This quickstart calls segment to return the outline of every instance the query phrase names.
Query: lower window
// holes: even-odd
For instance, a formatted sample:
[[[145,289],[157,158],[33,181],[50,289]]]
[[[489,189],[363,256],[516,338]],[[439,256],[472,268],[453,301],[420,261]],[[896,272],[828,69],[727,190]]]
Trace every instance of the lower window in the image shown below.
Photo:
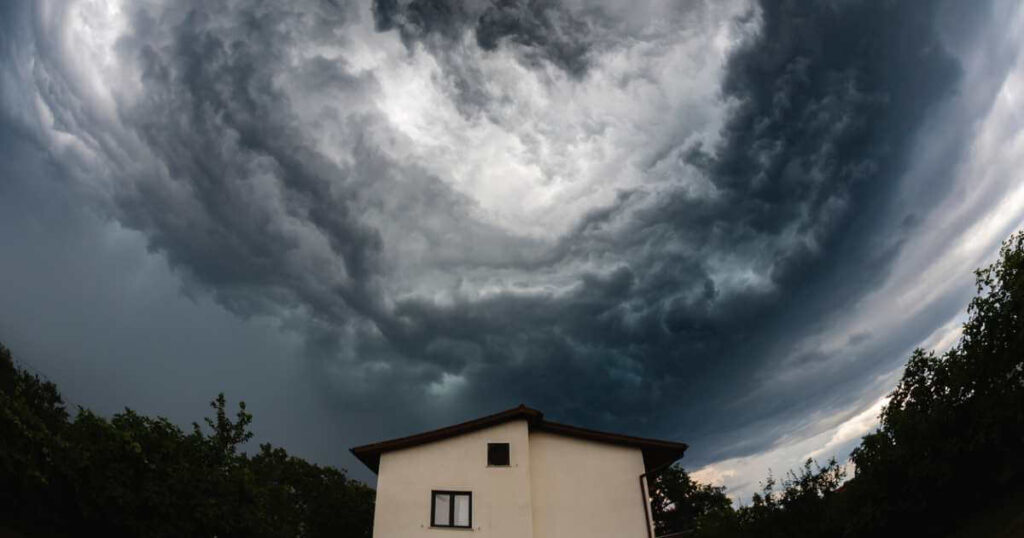
[[[447,491],[433,490],[431,504],[431,527],[437,527],[472,528],[472,493],[463,491]]]

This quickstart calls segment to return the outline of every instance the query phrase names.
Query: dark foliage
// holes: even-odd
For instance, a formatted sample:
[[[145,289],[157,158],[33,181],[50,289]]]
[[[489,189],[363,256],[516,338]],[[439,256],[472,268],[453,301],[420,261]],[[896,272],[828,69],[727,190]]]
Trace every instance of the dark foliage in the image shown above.
[[[817,469],[809,459],[799,471],[789,473],[776,493],[776,482],[770,475],[750,505],[735,509],[724,502],[723,490],[693,483],[681,468],[671,468],[656,480],[654,511],[659,534],[679,530],[692,537],[823,537],[975,535],[965,524],[997,513],[1024,514],[1024,469],[1024,239],[1024,232],[1012,236],[1003,246],[998,262],[976,272],[978,293],[968,307],[969,316],[958,344],[941,356],[916,349],[881,415],[879,430],[864,437],[850,457],[857,471],[846,484],[843,469],[835,460]],[[982,527],[1000,529],[1000,522],[984,521]],[[1019,518],[1011,524],[1022,525]]]
[[[0,345],[0,475],[0,527],[14,528],[33,536],[78,536],[85,535],[158,537],[206,536],[289,537],[369,537],[372,522],[374,490],[347,477],[343,471],[311,464],[264,443],[253,457],[238,449],[253,436],[249,429],[252,419],[242,402],[232,421],[223,394],[211,403],[215,417],[206,419],[207,432],[196,423],[188,434],[164,418],[149,418],[128,410],[108,420],[82,408],[72,420],[55,385],[17,368],[9,351]]]
[[[681,466],[674,465],[658,473],[651,482],[652,506],[656,534],[658,535],[706,528],[732,516],[731,500],[724,494],[724,488],[711,486],[694,482]]]

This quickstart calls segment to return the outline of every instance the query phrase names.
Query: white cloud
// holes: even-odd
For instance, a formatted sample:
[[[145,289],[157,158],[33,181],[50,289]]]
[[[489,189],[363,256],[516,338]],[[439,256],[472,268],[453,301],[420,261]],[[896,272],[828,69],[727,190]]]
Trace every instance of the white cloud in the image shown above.
[[[872,431],[878,425],[878,416],[887,399],[885,395],[871,401],[858,403],[854,406],[820,418],[801,435],[787,436],[770,449],[749,456],[727,459],[709,464],[692,471],[691,476],[697,481],[726,487],[726,494],[737,504],[749,503],[751,496],[760,491],[762,483],[770,472],[776,479],[782,479],[788,471],[801,466],[806,459],[811,458],[823,465],[829,458],[834,458],[842,465],[846,465],[850,450],[859,442],[862,436]],[[893,372],[879,378],[872,389],[891,387],[891,382],[899,372]]]
[[[728,107],[720,100],[718,84],[729,53],[739,40],[739,30],[729,22],[749,6],[744,2],[732,1],[697,7],[672,26],[661,26],[664,17],[651,17],[643,40],[617,36],[618,41],[597,52],[583,81],[554,68],[532,69],[519,62],[513,48],[485,51],[473,45],[474,35],[467,33],[458,48],[460,68],[480,78],[471,113],[463,112],[457,87],[438,59],[419,46],[416,53],[380,56],[373,70],[383,88],[377,104],[404,141],[389,147],[395,156],[422,166],[474,202],[477,217],[512,233],[552,239],[566,232],[586,212],[611,203],[619,191],[643,186],[652,190],[663,182],[697,181],[693,174],[671,166],[670,154],[653,160],[658,152],[676,150],[696,140],[714,141]]]
[[[888,403],[889,397],[884,395],[863,411],[840,424],[833,432],[830,438],[822,447],[811,452],[807,457],[817,459],[834,457],[841,448],[853,441],[858,441],[864,436],[876,428],[879,422],[879,417],[883,407]]]

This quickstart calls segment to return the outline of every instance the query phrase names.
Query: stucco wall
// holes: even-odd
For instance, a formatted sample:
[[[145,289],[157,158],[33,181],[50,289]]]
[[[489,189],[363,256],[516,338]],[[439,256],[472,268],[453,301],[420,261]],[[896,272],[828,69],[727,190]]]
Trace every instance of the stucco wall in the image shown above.
[[[518,420],[437,442],[382,454],[379,466],[373,538],[469,538],[532,538],[529,441],[528,427],[526,420]],[[472,530],[430,528],[430,500],[431,490],[464,490],[473,492]],[[487,467],[487,446],[488,442],[510,442],[510,467]]]
[[[642,452],[638,449],[594,442],[543,432],[530,433],[530,469],[533,503],[533,538],[647,538],[647,526],[643,499],[638,478],[644,471]]]

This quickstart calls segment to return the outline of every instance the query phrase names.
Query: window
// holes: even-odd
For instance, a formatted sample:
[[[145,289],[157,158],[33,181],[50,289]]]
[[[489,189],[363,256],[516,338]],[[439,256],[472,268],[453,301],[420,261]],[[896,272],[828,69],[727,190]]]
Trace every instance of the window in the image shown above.
[[[431,509],[431,527],[472,528],[472,492],[440,491],[434,490],[432,494]]]
[[[487,462],[487,466],[510,466],[510,447],[509,443],[488,443]]]

